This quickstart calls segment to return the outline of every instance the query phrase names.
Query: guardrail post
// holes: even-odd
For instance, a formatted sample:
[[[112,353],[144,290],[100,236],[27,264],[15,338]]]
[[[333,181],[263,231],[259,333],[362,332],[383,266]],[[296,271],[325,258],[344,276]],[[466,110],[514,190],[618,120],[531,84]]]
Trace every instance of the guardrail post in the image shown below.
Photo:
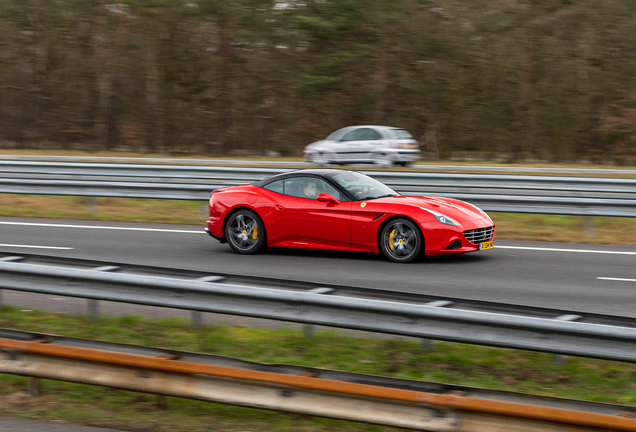
[[[99,320],[99,315],[98,317],[99,309],[99,301],[94,299],[89,299],[87,302],[87,307],[88,311],[89,319],[88,319],[90,323],[97,323]]]
[[[20,261],[24,258],[20,256],[10,256],[0,259],[0,261],[7,262],[15,262]],[[0,290],[0,311],[2,310],[3,306],[3,301],[2,297],[3,293],[3,290]]]
[[[87,211],[87,212],[92,213],[97,213],[98,211],[97,197],[87,197],[86,201]]]
[[[196,329],[200,329],[202,325],[202,313],[199,311],[192,311],[191,316],[191,326]]]
[[[303,327],[303,330],[304,336],[306,339],[310,339],[314,337],[314,326],[309,324],[305,324]]]
[[[97,323],[99,320],[99,301],[94,299],[88,299],[87,306],[89,318],[89,323]],[[108,272],[112,272],[116,271],[121,268],[117,266],[102,266],[92,269],[96,271]],[[95,199],[95,206],[96,204],[96,197]]]
[[[567,357],[563,355],[557,354],[556,353],[553,357],[554,364],[555,363],[559,364],[563,364],[567,363]]]
[[[327,295],[333,293],[334,289],[329,287],[316,287],[307,291],[316,294],[323,295]],[[305,339],[310,339],[314,337],[314,326],[310,324],[305,324],[303,327],[303,331]]]
[[[162,409],[167,409],[169,405],[168,399],[166,395],[158,395],[157,403],[158,404],[156,405]]]
[[[594,236],[595,230],[594,216],[585,216],[584,219],[584,234],[587,236]]]
[[[555,320],[564,321],[579,321],[582,317],[583,316],[572,314],[567,314],[556,317]],[[554,362],[559,364],[563,364],[567,362],[567,357],[563,355],[557,354],[556,353],[553,357]]]
[[[427,306],[437,307],[441,308],[453,306],[453,302],[448,300],[437,300],[426,303]],[[433,341],[429,339],[421,339],[421,348],[423,353],[429,353],[433,351]]]
[[[28,394],[32,397],[39,397],[40,395],[40,383],[38,378],[34,377],[29,377],[27,382],[27,386]]]
[[[191,316],[191,326],[196,329],[200,329],[202,325],[202,311],[192,311]],[[197,279],[198,281],[212,283],[221,281],[225,278],[221,276],[206,276],[201,278]]]

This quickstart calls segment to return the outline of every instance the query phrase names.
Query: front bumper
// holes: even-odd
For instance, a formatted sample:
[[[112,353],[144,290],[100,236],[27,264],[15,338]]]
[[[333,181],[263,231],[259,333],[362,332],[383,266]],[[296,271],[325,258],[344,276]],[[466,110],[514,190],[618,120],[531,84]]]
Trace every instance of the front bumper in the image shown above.
[[[433,229],[429,229],[425,237],[425,255],[445,255],[458,254],[479,251],[479,242],[475,243],[470,242],[464,235],[464,231],[467,231],[488,226],[492,226],[493,230],[490,238],[483,241],[494,241],[495,231],[494,223],[484,220],[480,224],[479,221],[464,222],[459,226],[439,226],[442,225],[434,222],[426,225],[436,227]]]

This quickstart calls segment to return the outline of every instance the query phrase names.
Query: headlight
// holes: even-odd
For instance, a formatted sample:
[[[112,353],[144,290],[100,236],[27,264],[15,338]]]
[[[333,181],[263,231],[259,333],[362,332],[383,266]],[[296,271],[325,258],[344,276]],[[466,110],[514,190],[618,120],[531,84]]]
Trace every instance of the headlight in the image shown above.
[[[454,226],[459,226],[459,225],[456,221],[449,217],[442,214],[429,209],[427,209],[420,207],[421,209],[430,213],[435,216],[435,217],[440,223]]]
[[[471,205],[476,209],[485,217],[492,222],[492,220],[486,212],[480,208],[474,205]]]

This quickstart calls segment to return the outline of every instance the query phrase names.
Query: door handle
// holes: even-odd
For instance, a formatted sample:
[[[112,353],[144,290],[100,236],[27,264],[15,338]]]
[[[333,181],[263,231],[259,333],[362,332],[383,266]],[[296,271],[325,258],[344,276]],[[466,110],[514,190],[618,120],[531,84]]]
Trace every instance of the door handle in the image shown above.
[[[279,204],[275,204],[276,211],[277,210],[284,210],[285,208],[285,207]]]

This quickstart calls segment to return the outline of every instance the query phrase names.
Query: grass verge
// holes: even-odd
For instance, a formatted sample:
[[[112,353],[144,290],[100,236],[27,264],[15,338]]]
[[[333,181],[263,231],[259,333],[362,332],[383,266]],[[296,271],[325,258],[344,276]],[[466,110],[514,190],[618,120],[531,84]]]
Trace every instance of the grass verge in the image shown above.
[[[380,339],[373,337],[355,337],[335,331],[318,331],[312,340],[305,339],[301,330],[289,329],[272,330],[220,325],[205,326],[198,330],[192,328],[186,319],[151,320],[138,316],[117,318],[102,316],[98,324],[89,324],[83,316],[62,315],[5,306],[0,312],[0,327],[116,342],[230,356],[265,363],[285,363],[418,380],[441,382],[542,395],[636,406],[636,365],[625,363],[570,357],[566,363],[556,363],[552,355],[539,353],[437,342],[432,352],[423,352],[419,340],[406,338]],[[42,380],[42,397],[30,398],[25,394],[26,378],[0,374],[0,415],[54,421],[135,431],[189,431],[240,432],[251,431],[276,432],[299,431],[387,431],[395,429],[311,417],[270,412],[175,398],[171,398],[167,409],[158,408],[156,396],[84,385]]]
[[[0,217],[30,217],[87,220],[195,225],[203,226],[206,219],[207,207],[205,202],[152,199],[110,198],[97,198],[97,211],[89,211],[86,197],[17,195],[0,194]],[[622,245],[636,246],[636,236],[625,235],[636,231],[636,218],[600,217],[588,218],[587,223],[592,222],[593,230],[585,228],[586,218],[577,216],[503,213],[490,213],[497,226],[496,239],[548,241],[559,242]]]

